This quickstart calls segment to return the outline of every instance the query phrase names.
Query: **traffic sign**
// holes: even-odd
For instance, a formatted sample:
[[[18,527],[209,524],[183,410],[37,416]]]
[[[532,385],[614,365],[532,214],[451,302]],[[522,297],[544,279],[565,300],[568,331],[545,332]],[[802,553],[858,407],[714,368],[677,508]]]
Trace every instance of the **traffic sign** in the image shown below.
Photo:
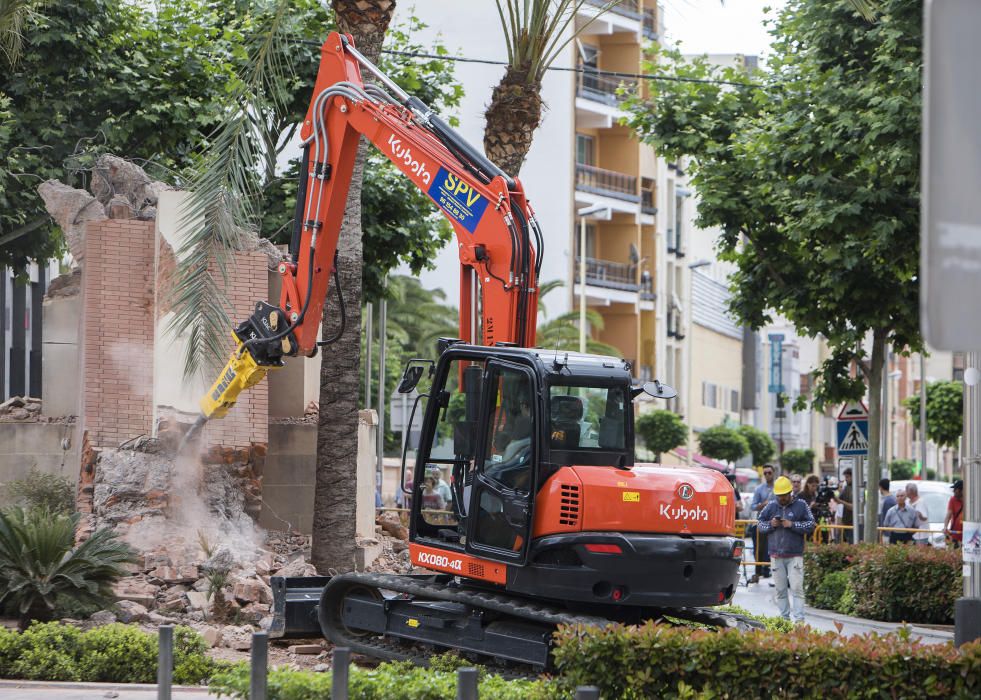
[[[864,456],[868,454],[868,442],[869,422],[867,418],[840,420],[836,423],[837,431],[838,456]]]
[[[853,401],[844,405],[838,415],[837,420],[841,421],[861,419],[868,420],[868,410],[864,404],[860,401]]]

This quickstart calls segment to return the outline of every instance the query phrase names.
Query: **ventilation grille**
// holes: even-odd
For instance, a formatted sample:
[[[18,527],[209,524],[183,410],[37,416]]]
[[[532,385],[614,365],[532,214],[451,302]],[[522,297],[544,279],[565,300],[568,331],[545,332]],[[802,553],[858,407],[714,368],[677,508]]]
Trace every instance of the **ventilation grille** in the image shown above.
[[[468,562],[468,575],[474,577],[483,577],[485,574],[485,569],[483,564],[476,563],[472,562]]]
[[[579,524],[580,510],[580,488],[578,485],[562,484],[560,492],[560,503],[559,524],[566,526],[575,526]]]

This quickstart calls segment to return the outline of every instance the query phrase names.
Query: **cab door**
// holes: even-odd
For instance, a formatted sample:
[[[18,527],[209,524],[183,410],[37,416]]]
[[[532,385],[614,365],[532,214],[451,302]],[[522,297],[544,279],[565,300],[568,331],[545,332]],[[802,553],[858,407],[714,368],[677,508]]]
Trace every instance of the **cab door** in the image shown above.
[[[485,558],[508,562],[524,562],[527,553],[533,516],[533,499],[536,492],[536,466],[539,449],[539,420],[535,374],[527,367],[506,361],[490,360],[485,366],[482,392],[483,404],[478,425],[476,469],[468,511],[466,551]]]

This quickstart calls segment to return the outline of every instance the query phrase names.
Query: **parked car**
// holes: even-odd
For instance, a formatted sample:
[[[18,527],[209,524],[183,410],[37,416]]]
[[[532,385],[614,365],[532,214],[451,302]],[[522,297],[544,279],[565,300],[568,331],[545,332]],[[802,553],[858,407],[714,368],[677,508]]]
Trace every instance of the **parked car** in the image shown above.
[[[943,534],[943,525],[946,515],[948,502],[953,493],[950,482],[938,481],[901,480],[892,482],[889,489],[894,493],[901,488],[905,488],[907,484],[912,483],[916,484],[920,498],[924,500],[927,509],[929,529],[932,533],[930,540],[932,545],[941,548],[945,547],[945,538]]]

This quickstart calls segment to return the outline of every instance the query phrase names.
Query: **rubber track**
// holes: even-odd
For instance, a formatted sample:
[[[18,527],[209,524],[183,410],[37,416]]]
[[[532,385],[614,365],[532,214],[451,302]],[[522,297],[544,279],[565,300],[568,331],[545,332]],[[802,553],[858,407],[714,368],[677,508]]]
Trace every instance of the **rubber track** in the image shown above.
[[[340,611],[339,603],[345,593],[353,586],[385,590],[425,600],[438,600],[462,604],[537,623],[596,626],[601,627],[612,623],[608,619],[596,616],[573,614],[558,608],[511,596],[485,591],[449,587],[443,584],[417,581],[397,575],[364,573],[349,573],[335,576],[325,588],[319,608],[319,619],[324,635],[336,645],[349,647],[355,652],[387,660],[408,660],[423,666],[427,666],[430,654],[412,649],[410,645],[419,642],[397,643],[377,635],[351,636],[338,617],[328,614],[329,610]],[[663,611],[670,616],[716,626],[746,629],[763,628],[760,623],[737,615],[717,612],[700,608],[678,608]]]

